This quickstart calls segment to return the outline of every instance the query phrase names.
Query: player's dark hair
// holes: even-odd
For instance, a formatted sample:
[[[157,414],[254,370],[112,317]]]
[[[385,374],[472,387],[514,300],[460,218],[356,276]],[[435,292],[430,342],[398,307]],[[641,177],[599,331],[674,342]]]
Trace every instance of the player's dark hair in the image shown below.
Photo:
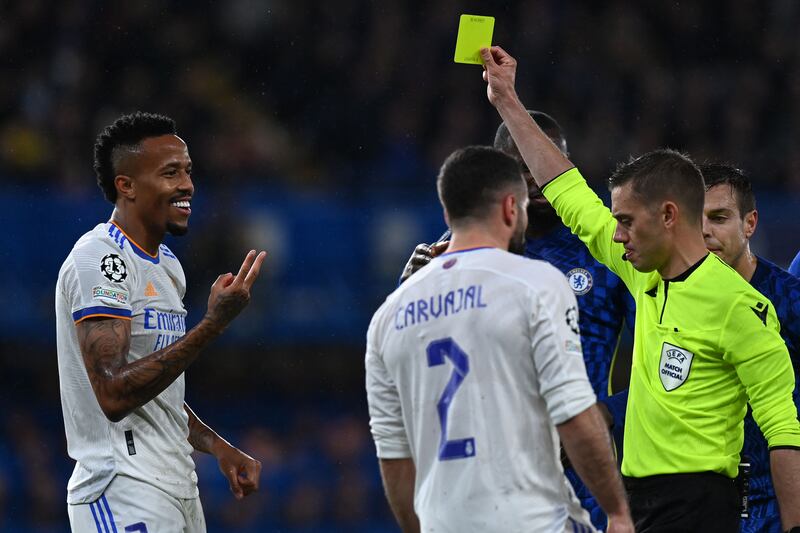
[[[513,158],[489,146],[470,146],[455,151],[444,161],[437,178],[437,187],[440,199],[448,215],[451,225],[457,225],[460,220],[472,218],[479,219],[486,217],[489,207],[497,200],[498,195],[510,192],[517,193],[522,197],[528,192],[518,164]]]
[[[730,164],[724,163],[704,163],[699,166],[703,176],[706,191],[717,185],[728,184],[735,194],[738,209],[742,218],[748,213],[756,209],[756,202],[751,183],[744,171]]]
[[[94,145],[94,168],[98,184],[106,199],[112,203],[116,203],[117,195],[114,179],[118,173],[116,168],[124,154],[136,151],[143,140],[163,135],[176,134],[176,126],[174,120],[166,116],[143,112],[137,112],[121,116],[99,134]]]
[[[705,191],[703,177],[697,165],[686,155],[671,149],[658,149],[650,152],[619,165],[608,181],[610,190],[631,182],[633,192],[649,206],[668,200],[674,201],[685,210],[688,219],[699,224],[702,218]]]
[[[541,111],[531,110],[527,110],[528,113],[542,130],[567,157],[568,155],[567,141],[563,130],[559,123],[550,115]],[[515,151],[516,146],[504,121],[499,126],[495,134],[493,147],[503,152],[507,153]]]

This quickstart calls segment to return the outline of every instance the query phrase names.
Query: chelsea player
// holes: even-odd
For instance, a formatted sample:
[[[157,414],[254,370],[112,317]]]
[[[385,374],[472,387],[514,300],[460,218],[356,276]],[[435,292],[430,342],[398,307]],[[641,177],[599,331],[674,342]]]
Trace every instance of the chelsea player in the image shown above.
[[[564,273],[578,301],[580,336],[587,373],[595,393],[602,403],[611,392],[611,371],[628,373],[627,368],[620,368],[615,356],[624,318],[631,331],[634,323],[635,307],[632,297],[618,276],[593,258],[586,246],[563,224],[553,208],[540,192],[506,126],[503,122],[495,134],[494,147],[515,159],[521,166],[529,190],[528,219],[524,255],[530,258],[549,262]],[[595,528],[604,528],[606,520],[600,507],[572,468],[566,468],[565,472],[582,504],[590,513]],[[418,245],[408,262],[401,278],[402,282],[446,248],[447,242]],[[538,111],[528,110],[530,114],[559,150],[568,155],[567,140],[559,123],[548,114]]]
[[[749,242],[756,229],[758,220],[755,197],[749,180],[741,170],[730,165],[714,163],[700,166],[706,186],[703,229],[706,246],[731,266],[754,287],[772,302],[781,325],[781,333],[791,356],[796,376],[800,360],[800,280],[769,261],[757,256],[751,252]],[[769,452],[766,442],[750,414],[745,419],[745,438],[741,456],[751,463],[749,487],[749,517],[742,519],[741,532],[781,532],[779,511],[770,475]],[[798,391],[795,387],[795,403],[799,405]]]

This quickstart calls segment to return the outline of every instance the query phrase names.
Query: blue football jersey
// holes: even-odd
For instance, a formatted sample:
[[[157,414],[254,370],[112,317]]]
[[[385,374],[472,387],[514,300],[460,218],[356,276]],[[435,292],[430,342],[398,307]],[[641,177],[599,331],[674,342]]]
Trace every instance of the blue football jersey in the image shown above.
[[[633,328],[635,313],[634,301],[627,288],[618,276],[593,258],[586,246],[566,226],[561,226],[542,238],[527,239],[525,253],[529,258],[547,261],[563,272],[578,300],[580,333],[587,373],[598,399],[605,399],[608,395],[610,373],[624,318],[629,328]]]
[[[799,279],[774,264],[759,257],[756,269],[751,280],[751,285],[769,299],[773,304],[781,326],[781,333],[791,357],[796,377],[800,364],[800,283]],[[745,419],[745,436],[742,455],[747,457],[751,463],[750,486],[750,515],[756,519],[774,517],[776,524],[780,525],[777,504],[770,474],[769,452],[767,443],[749,411]],[[795,404],[800,405],[797,385],[794,394]],[[743,531],[751,529],[747,527],[747,520],[743,520]]]

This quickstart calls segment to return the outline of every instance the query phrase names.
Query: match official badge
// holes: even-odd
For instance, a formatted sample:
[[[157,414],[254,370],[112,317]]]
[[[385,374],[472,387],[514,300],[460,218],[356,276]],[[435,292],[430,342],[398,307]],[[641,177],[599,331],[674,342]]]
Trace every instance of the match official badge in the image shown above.
[[[693,353],[685,349],[665,342],[663,343],[659,368],[659,372],[662,384],[667,392],[678,389],[688,378],[693,358]]]
[[[593,285],[593,280],[590,272],[582,268],[574,268],[567,273],[567,278],[571,288],[576,295],[582,295],[588,293],[591,289]]]
[[[108,254],[102,258],[100,265],[100,270],[104,277],[115,283],[120,283],[127,278],[127,269],[123,260],[116,254]]]

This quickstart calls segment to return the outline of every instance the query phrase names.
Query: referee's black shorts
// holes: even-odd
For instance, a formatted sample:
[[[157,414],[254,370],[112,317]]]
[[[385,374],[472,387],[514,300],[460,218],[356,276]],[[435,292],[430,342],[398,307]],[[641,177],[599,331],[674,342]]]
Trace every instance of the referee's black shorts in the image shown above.
[[[631,511],[637,533],[735,533],[739,531],[740,515],[738,491],[734,480],[717,473],[705,472],[685,474],[670,474],[639,478],[623,477],[624,483],[630,502]]]

